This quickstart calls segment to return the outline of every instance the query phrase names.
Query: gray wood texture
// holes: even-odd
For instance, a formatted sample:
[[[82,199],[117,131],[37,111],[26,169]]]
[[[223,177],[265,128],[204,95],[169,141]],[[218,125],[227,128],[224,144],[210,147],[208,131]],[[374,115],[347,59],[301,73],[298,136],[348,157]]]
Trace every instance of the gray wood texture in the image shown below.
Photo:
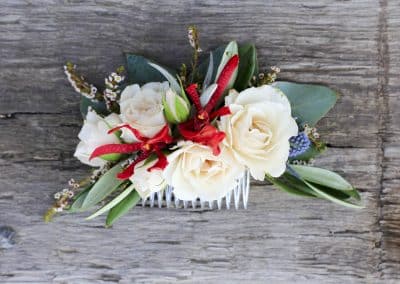
[[[0,6],[0,225],[9,225],[17,232],[14,247],[0,251],[0,283],[171,283],[400,283],[400,136],[400,5],[398,0],[363,0],[343,1],[317,0],[295,1],[252,1],[178,0],[173,1],[73,0],[1,0]],[[146,55],[173,67],[191,59],[186,37],[186,26],[196,24],[201,32],[201,46],[207,50],[233,39],[243,42],[255,42],[262,68],[278,65],[282,70],[281,78],[297,81],[322,83],[338,90],[342,95],[337,105],[319,124],[319,129],[331,148],[317,163],[342,174],[361,190],[366,208],[359,211],[343,208],[327,202],[295,198],[258,182],[251,187],[249,210],[192,212],[137,208],[110,229],[103,228],[104,218],[84,222],[85,214],[59,216],[53,223],[43,224],[42,215],[51,203],[52,194],[64,187],[69,177],[82,178],[88,170],[72,157],[82,121],[78,109],[78,97],[65,79],[62,67],[66,60],[74,61],[92,82],[101,83],[104,77],[123,62],[123,52],[130,51]]]

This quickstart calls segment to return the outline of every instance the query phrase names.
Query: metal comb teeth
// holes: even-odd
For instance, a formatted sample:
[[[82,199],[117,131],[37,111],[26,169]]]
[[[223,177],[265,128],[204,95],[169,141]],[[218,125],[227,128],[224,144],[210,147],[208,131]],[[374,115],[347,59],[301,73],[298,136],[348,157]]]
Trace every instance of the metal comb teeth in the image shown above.
[[[237,209],[242,208],[247,209],[248,200],[250,185],[250,173],[246,170],[242,177],[238,178],[234,187],[222,198],[218,200],[206,201],[198,198],[194,200],[181,200],[174,197],[173,190],[173,186],[167,185],[165,189],[161,191],[153,193],[147,198],[140,201],[143,207],[173,208],[188,209],[230,209],[233,201],[234,208]]]

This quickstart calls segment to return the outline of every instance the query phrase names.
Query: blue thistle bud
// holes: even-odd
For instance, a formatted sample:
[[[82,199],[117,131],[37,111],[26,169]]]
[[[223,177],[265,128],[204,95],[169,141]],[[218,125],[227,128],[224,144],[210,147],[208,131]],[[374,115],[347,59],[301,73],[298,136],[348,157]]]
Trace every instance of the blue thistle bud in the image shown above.
[[[311,142],[306,133],[302,132],[295,136],[294,136],[289,139],[290,145],[289,158],[293,158],[305,153],[310,147],[311,146]]]

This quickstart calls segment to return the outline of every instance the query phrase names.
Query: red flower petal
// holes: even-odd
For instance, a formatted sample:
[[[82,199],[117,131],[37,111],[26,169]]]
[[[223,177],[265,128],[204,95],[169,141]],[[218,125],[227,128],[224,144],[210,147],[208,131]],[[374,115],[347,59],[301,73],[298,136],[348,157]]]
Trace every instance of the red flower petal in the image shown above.
[[[218,117],[231,114],[231,112],[228,106],[225,106],[211,113],[210,118],[210,120],[212,120]]]
[[[146,159],[149,155],[148,153],[141,152],[138,156],[130,165],[117,175],[117,178],[124,180],[129,179],[134,173],[135,166],[140,162]]]
[[[106,154],[121,153],[131,153],[140,150],[142,144],[143,143],[139,142],[138,143],[126,144],[109,144],[100,146],[95,149],[91,155],[89,159],[90,160],[96,157],[98,157]]]
[[[186,88],[186,92],[190,98],[196,109],[198,113],[202,110],[202,107],[200,102],[199,95],[197,89],[198,85],[196,84],[191,84]]]
[[[187,140],[193,141],[193,142],[208,146],[212,149],[214,155],[218,155],[220,152],[219,144],[225,137],[225,133],[219,130],[213,126],[209,124],[204,126],[200,131],[195,131],[192,126],[194,121],[192,120],[182,124],[178,125],[178,128],[182,136]]]
[[[157,151],[156,153],[158,157],[158,161],[151,167],[147,169],[149,172],[155,170],[161,170],[165,169],[165,168],[168,164],[168,162],[166,156],[161,151]]]
[[[113,128],[108,131],[109,134],[114,132],[123,128],[125,128],[129,129],[138,140],[143,141],[147,140],[148,139],[144,136],[136,129],[127,124],[125,124]]]
[[[155,136],[147,140],[146,143],[149,144],[163,143],[168,144],[173,142],[173,137],[169,134],[170,130],[168,124],[166,124]]]
[[[209,101],[205,107],[205,110],[209,113],[215,106],[218,101],[225,90],[233,74],[237,68],[239,63],[239,56],[237,54],[230,58],[230,59],[224,67],[220,74],[219,78],[217,80],[217,88]]]

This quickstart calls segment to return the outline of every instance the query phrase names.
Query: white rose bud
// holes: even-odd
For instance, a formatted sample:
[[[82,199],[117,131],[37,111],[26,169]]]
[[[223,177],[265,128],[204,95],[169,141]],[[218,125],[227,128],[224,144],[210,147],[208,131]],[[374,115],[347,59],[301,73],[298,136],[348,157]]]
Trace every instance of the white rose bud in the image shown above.
[[[116,114],[111,114],[104,118],[100,117],[93,109],[89,109],[82,128],[78,136],[81,141],[79,142],[74,155],[77,158],[83,163],[93,167],[102,167],[106,162],[106,160],[117,160],[121,156],[118,154],[111,154],[89,160],[91,153],[98,147],[107,144],[113,144],[120,143],[119,138],[114,134],[108,134],[109,130],[122,122]]]
[[[121,112],[120,117],[124,123],[126,123],[140,132],[147,137],[152,137],[160,131],[165,125],[167,123],[163,111],[162,97],[170,87],[168,82],[159,83],[155,82],[153,83],[147,83],[141,87],[137,84],[127,86],[121,94],[120,102],[120,108]],[[130,143],[139,141],[128,129],[122,129],[122,133],[121,138]]]
[[[247,89],[239,93],[233,90],[230,93],[225,99],[225,103],[230,109],[232,115],[222,116],[217,127],[227,135],[223,142],[225,146],[231,148],[237,160],[242,164],[249,168],[251,175],[258,180],[264,180],[266,173],[274,177],[278,177],[285,172],[290,147],[289,138],[298,134],[298,128],[296,122],[292,117],[290,104],[286,96],[280,91],[268,85],[265,85],[260,87]]]
[[[143,161],[139,163],[135,166],[135,170],[133,175],[129,178],[139,195],[144,199],[148,197],[151,193],[160,191],[165,188],[166,184],[162,174],[162,170],[156,169],[148,172],[148,168],[152,167],[157,161],[157,159],[150,162]]]
[[[163,97],[162,101],[164,108],[164,113],[167,120],[170,123],[176,124],[184,122],[189,118],[190,112],[190,104],[177,94],[170,88],[167,91]]]

